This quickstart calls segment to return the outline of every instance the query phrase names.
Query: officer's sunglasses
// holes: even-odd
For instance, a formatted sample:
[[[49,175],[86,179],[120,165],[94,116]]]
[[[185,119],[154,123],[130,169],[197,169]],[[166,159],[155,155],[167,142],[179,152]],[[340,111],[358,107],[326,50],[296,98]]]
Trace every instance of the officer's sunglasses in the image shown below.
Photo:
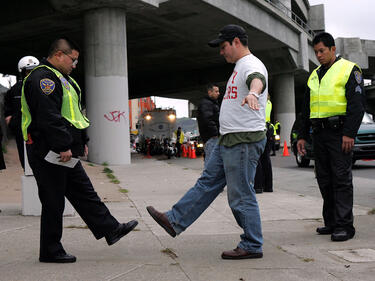
[[[73,59],[70,55],[65,52],[63,52],[65,55],[69,57],[72,61],[72,66],[74,66],[75,67],[78,63],[78,59]]]

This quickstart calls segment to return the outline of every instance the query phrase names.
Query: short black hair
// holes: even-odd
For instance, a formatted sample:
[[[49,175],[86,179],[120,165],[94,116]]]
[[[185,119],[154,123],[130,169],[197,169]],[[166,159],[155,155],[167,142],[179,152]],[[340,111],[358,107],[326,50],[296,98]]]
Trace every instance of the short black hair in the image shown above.
[[[211,90],[213,90],[214,87],[219,87],[219,86],[213,83],[208,83],[206,86],[206,90],[207,92]]]
[[[321,42],[327,47],[331,48],[331,47],[335,46],[335,41],[333,37],[330,33],[324,32],[320,32],[322,33],[318,33],[314,38],[312,42],[314,46]]]
[[[52,57],[56,52],[61,51],[69,54],[73,51],[71,50],[77,50],[75,51],[80,52],[80,49],[78,45],[72,40],[67,37],[62,37],[55,39],[51,44],[48,53],[48,57]]]
[[[239,38],[238,36],[238,38],[243,46],[246,47],[248,46],[248,38]],[[235,38],[230,39],[232,40],[227,40],[230,44],[231,46],[232,44],[232,43]]]

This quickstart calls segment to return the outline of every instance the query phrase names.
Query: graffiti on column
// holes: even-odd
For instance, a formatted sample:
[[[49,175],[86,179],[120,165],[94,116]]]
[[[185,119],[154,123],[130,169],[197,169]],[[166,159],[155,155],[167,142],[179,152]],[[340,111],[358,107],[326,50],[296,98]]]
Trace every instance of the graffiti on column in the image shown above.
[[[116,111],[112,111],[108,113],[110,114],[104,114],[104,116],[108,121],[113,122],[120,122],[122,116],[126,121],[126,112],[124,111],[114,110]]]

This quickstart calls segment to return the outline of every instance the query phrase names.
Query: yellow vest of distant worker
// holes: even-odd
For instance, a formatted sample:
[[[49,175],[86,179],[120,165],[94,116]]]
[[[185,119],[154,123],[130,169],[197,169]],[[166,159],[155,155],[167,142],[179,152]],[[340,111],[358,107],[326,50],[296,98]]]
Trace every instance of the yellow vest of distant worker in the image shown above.
[[[41,67],[45,67],[52,71],[60,80],[62,85],[63,93],[61,112],[62,117],[64,118],[76,128],[79,129],[86,129],[89,125],[89,120],[82,114],[80,101],[81,99],[81,91],[79,86],[75,80],[69,76],[69,81],[65,79],[63,75],[57,70],[45,65],[41,65],[33,69],[34,70]],[[26,100],[24,93],[24,88],[25,82],[28,78],[31,73],[24,79],[23,83],[21,99],[22,121],[22,132],[24,140],[28,141],[27,130],[32,121],[31,115]],[[79,90],[79,96],[74,88],[71,84],[72,81]]]
[[[308,80],[307,84],[310,90],[310,118],[327,118],[333,116],[346,115],[346,110],[347,102],[345,94],[345,86],[350,76],[352,70],[354,66],[358,66],[354,63],[344,59],[340,59],[333,64],[325,74],[320,81],[317,72],[320,66],[313,71]]]
[[[266,122],[270,122],[271,120],[272,103],[270,100],[269,100],[267,100],[266,107]]]

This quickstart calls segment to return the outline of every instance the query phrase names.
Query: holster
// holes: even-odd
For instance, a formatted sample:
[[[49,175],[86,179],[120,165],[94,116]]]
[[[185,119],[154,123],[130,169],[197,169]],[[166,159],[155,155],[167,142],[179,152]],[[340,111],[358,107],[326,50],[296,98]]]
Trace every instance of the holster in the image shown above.
[[[333,117],[315,119],[311,119],[312,127],[314,133],[318,133],[319,132],[323,129],[326,129],[339,130],[343,128],[344,120],[344,116],[331,116]]]

